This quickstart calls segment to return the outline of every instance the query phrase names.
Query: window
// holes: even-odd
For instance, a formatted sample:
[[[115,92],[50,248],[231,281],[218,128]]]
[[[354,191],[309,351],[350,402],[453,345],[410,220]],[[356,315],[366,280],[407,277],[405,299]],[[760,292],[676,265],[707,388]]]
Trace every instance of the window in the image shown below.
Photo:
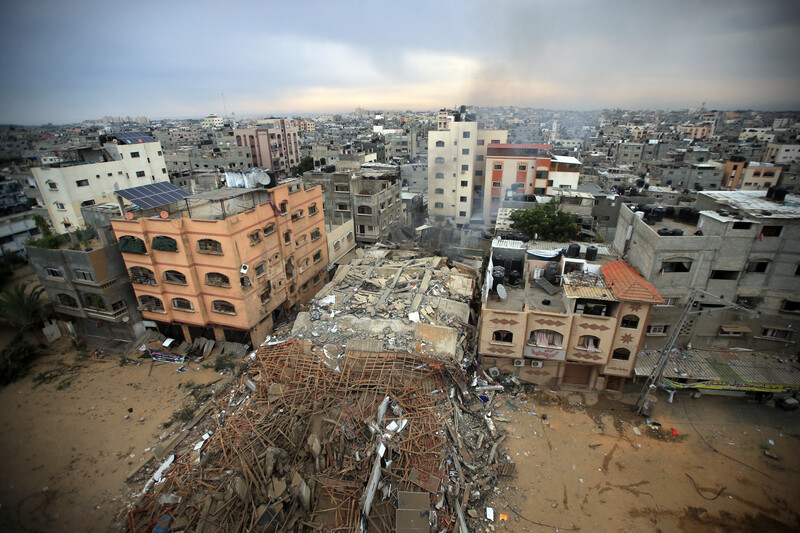
[[[438,179],[444,179],[444,174],[442,172],[438,172],[435,174],[435,178]]]
[[[287,230],[284,235],[284,240],[285,244],[290,244],[292,240],[291,235],[291,230]]]
[[[492,334],[491,342],[496,343],[513,344],[513,333],[507,330],[495,330]]]
[[[465,217],[467,216],[467,212],[465,211],[459,211],[459,217]]]
[[[438,148],[443,147],[445,146],[445,142],[440,140],[441,141],[436,141],[435,146]]]
[[[163,302],[158,298],[148,295],[143,295],[138,298],[140,306],[143,311],[155,312],[159,312],[163,313],[164,309]]]
[[[477,140],[477,145],[480,146],[484,146],[485,142],[485,140],[484,139],[481,139]]]
[[[65,206],[64,204],[60,202],[56,202],[55,205],[58,210],[62,210],[63,211],[65,210]]]
[[[646,329],[646,335],[666,335],[668,331],[669,325],[648,325]]]
[[[197,244],[197,251],[203,254],[222,255],[223,253],[221,243],[215,240],[211,239],[200,239]]]
[[[316,241],[321,238],[321,233],[319,229],[318,228],[314,228],[311,233],[310,235],[311,239],[312,242]]]
[[[482,161],[484,160],[484,156],[480,154],[479,154],[477,155],[476,156],[476,161]]]
[[[288,202],[289,201],[285,200],[280,203],[280,211],[282,214],[286,214],[288,211]]]
[[[493,165],[493,170],[502,170],[503,168],[503,164],[501,163],[496,163],[494,164]]]
[[[474,174],[476,175],[474,176],[483,176],[483,171],[481,170],[475,170]]]
[[[519,164],[518,167],[518,171],[526,171],[527,169],[527,165],[525,164]]]
[[[761,337],[775,339],[786,340],[790,340],[792,332],[788,330],[777,328],[767,328],[762,329],[761,333]]]
[[[578,338],[578,348],[587,350],[590,352],[594,352],[599,351],[600,339],[597,337],[589,335],[585,335]]]
[[[308,212],[309,216],[313,216],[313,215],[317,214],[318,210],[316,205],[315,203],[311,203],[308,208]]]
[[[174,309],[184,311],[194,311],[193,305],[190,301],[184,298],[172,298],[172,305]]]
[[[292,221],[296,221],[304,217],[304,213],[303,210],[298,210],[291,215],[291,219]]]
[[[336,206],[336,210],[339,211],[349,211],[349,207],[348,204],[340,203],[339,202]]]
[[[262,262],[255,267],[255,273],[257,277],[259,277],[266,273],[266,263]]]
[[[692,263],[691,259],[673,259],[662,262],[661,273],[685,273],[690,271]]]
[[[178,252],[177,241],[171,237],[165,236],[157,236],[152,238],[151,246],[153,250],[165,251],[170,252]]]
[[[762,226],[761,237],[777,237],[781,235],[782,226],[777,226],[771,225],[773,226]]]
[[[107,309],[104,299],[100,295],[94,294],[85,294],[85,303],[86,307],[99,311],[106,311]]]
[[[635,315],[625,315],[621,320],[620,327],[628,329],[638,329],[639,317]]]
[[[255,245],[261,242],[262,239],[261,234],[258,230],[253,232],[249,234],[250,246]]]
[[[131,152],[130,155],[131,158],[136,158],[140,157],[140,156],[139,152]]]
[[[86,179],[82,179],[84,180],[77,180],[76,183],[77,187],[82,187],[89,186],[89,181]]]
[[[444,204],[441,202],[435,202],[434,207],[440,209],[444,207]]]
[[[45,269],[47,276],[47,277],[62,278],[64,277],[61,271],[57,269],[49,267],[45,268]]]
[[[358,206],[357,208],[357,212],[358,214],[367,215],[372,215],[373,211],[371,207],[369,206]]]
[[[307,236],[306,235],[302,235],[297,239],[296,243],[296,247],[300,247],[306,244],[308,240]]]
[[[733,229],[737,229],[746,230],[751,228],[752,227],[752,223],[748,222],[734,222],[732,226]]]
[[[502,185],[502,183],[498,181],[493,181],[492,183],[492,187],[495,188],[500,188]]]
[[[210,272],[205,275],[205,281],[206,285],[218,287],[223,287],[227,288],[230,287],[230,282],[228,276],[217,272]]]
[[[167,172],[166,168],[162,168],[162,174],[166,174]]]
[[[86,200],[80,203],[81,207],[89,207],[87,206],[95,205],[95,200],[93,199],[89,199],[91,200]]]
[[[440,195],[444,194],[444,192],[443,188],[436,188],[434,192],[436,195]]]
[[[444,162],[444,157],[436,157],[434,161],[435,161],[435,164],[443,164]]]
[[[164,281],[165,283],[181,285],[187,285],[186,277],[183,273],[173,270],[168,270],[164,272]]]
[[[612,354],[612,359],[615,360],[628,361],[630,358],[631,352],[624,348],[617,348]]]
[[[745,332],[750,332],[750,329],[745,326],[733,325],[723,325],[718,329],[717,336],[724,337],[743,337]]]
[[[710,275],[710,279],[721,280],[738,280],[739,271],[723,270],[712,270]]]
[[[540,180],[546,180],[548,177],[548,171],[540,170],[536,172],[535,179]]]
[[[461,155],[469,155],[470,152],[468,148],[463,148],[461,153],[463,154]]]
[[[145,172],[143,171],[137,171],[136,173],[136,177],[143,177],[145,176]]]
[[[531,332],[528,342],[528,344],[536,346],[562,348],[563,342],[563,334],[551,330],[543,329],[541,330],[535,330]]]
[[[51,181],[49,181],[48,184],[49,189],[52,190],[58,190],[58,188],[57,184]]]
[[[465,164],[463,165],[461,165],[461,171],[464,172],[468,171],[469,169],[469,165]]]
[[[323,257],[321,251],[318,251],[314,253],[313,258],[314,263],[317,263],[321,261]]]
[[[136,237],[124,235],[119,238],[119,249],[121,253],[142,254],[146,254],[146,250],[144,241]]]
[[[675,297],[672,297],[668,298],[664,298],[665,302],[662,304],[655,304],[654,307],[669,307],[677,305],[679,298]]]
[[[463,187],[468,187],[468,181],[463,180],[460,182],[460,186]]]
[[[800,301],[784,300],[781,309],[782,312],[793,313],[800,313]]]
[[[58,299],[58,305],[73,308],[78,308],[78,303],[76,299],[70,295],[62,293],[57,295]]]
[[[274,223],[270,223],[263,228],[263,232],[264,236],[267,236],[271,234],[276,232],[276,228]]]
[[[766,272],[769,262],[767,261],[751,261],[746,268],[746,273],[762,273]]]
[[[76,270],[74,271],[75,275],[75,279],[80,280],[94,282],[95,280],[93,274],[90,272],[82,270]]]
[[[335,184],[334,189],[335,192],[343,192],[348,193],[350,192],[350,188],[348,184]]]
[[[236,314],[234,305],[229,302],[222,300],[214,300],[212,303],[212,311],[215,312],[225,314]]]

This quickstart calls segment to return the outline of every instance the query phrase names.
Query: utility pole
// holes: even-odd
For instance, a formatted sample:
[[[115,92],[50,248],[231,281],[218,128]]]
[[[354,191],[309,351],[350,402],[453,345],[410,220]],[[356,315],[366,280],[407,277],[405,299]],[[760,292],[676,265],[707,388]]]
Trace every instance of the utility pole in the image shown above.
[[[698,314],[704,311],[714,311],[734,308],[746,311],[752,311],[752,309],[742,306],[701,289],[692,289],[691,298],[684,308],[682,313],[675,325],[660,353],[658,361],[648,378],[635,404],[636,414],[642,415],[647,395],[656,391],[662,379],[664,370],[672,350],[678,338],[680,331],[689,315]],[[703,309],[693,310],[694,305],[700,300],[709,301],[704,299],[707,295],[714,303],[723,305],[709,309]]]

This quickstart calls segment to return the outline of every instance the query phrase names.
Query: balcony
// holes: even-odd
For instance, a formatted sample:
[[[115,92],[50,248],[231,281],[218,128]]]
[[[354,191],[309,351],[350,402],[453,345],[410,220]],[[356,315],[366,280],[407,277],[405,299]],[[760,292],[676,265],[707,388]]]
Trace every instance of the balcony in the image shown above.
[[[126,306],[119,309],[110,311],[108,310],[90,307],[86,307],[85,309],[87,316],[100,319],[107,320],[115,320],[127,314],[128,310]]]

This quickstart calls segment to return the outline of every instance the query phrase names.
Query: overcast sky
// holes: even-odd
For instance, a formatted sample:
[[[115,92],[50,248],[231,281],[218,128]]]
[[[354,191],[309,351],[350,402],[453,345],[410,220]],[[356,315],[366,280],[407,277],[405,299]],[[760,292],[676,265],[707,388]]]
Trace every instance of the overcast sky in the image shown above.
[[[0,8],[1,58],[0,123],[66,123],[112,115],[146,116],[152,118],[201,116],[209,113],[264,114],[351,111],[359,106],[372,109],[432,109],[459,104],[529,106],[583,110],[607,107],[679,109],[701,105],[716,109],[754,108],[768,110],[800,109],[800,2],[793,0],[686,1],[682,0],[414,1],[222,1],[136,0],[109,2],[58,0],[6,0]]]

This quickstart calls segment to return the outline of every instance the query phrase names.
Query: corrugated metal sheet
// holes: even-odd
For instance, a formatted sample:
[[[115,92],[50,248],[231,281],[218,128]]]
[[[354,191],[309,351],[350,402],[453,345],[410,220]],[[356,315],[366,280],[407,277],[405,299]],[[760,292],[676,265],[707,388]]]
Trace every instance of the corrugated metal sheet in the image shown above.
[[[609,288],[605,287],[597,287],[571,284],[565,283],[563,287],[565,296],[569,298],[585,298],[609,301],[618,301]]]
[[[670,379],[739,381],[743,383],[764,384],[777,384],[796,387],[800,386],[800,368],[788,360],[756,352],[724,350],[684,350],[678,351],[674,350],[664,369],[664,377]],[[657,363],[659,352],[654,350],[640,353],[637,357],[635,376],[648,376]]]

